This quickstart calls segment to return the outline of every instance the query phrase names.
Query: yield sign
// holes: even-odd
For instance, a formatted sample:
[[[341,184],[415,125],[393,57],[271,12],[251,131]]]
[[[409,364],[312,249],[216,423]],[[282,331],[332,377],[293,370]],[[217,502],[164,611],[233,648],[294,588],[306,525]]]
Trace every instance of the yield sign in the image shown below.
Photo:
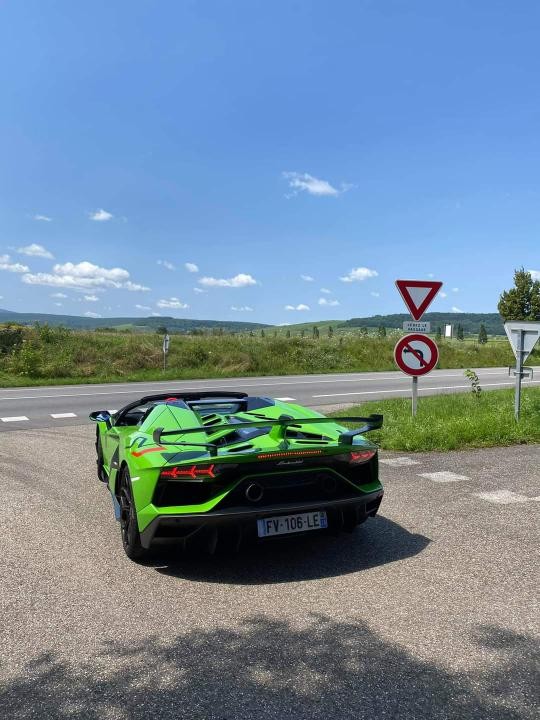
[[[512,347],[516,359],[519,360],[518,353],[521,354],[521,362],[524,363],[532,351],[540,336],[540,322],[514,321],[505,322],[505,330]]]
[[[419,321],[435,297],[442,286],[442,282],[438,281],[402,280],[396,280],[396,286],[415,321]]]

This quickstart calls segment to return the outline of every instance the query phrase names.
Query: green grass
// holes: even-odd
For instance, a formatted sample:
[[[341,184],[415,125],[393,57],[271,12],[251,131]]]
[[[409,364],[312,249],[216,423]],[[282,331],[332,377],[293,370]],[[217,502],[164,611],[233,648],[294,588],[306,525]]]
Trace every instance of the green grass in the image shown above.
[[[39,328],[0,329],[0,386],[9,387],[39,385],[235,377],[395,370],[393,350],[397,337],[363,337],[357,333],[315,339],[308,337],[261,336],[216,334],[202,336],[172,335],[167,370],[163,373],[162,338],[156,334],[123,332],[75,331],[63,328],[43,326]],[[444,341],[440,344],[440,368],[456,368],[506,366],[514,363],[509,343],[490,342],[483,346],[471,341]],[[530,357],[529,364],[538,364],[540,358],[539,354]]]
[[[419,451],[440,451],[533,443],[540,443],[540,388],[525,387],[522,396],[522,411],[519,423],[515,422],[513,410],[514,390],[500,390],[483,392],[478,399],[471,394],[443,395],[419,398],[417,418],[411,416],[411,399],[391,399],[370,402],[348,409],[347,413],[365,415],[381,412],[384,416],[384,425],[380,431],[369,433],[369,437],[386,450],[414,452]]]

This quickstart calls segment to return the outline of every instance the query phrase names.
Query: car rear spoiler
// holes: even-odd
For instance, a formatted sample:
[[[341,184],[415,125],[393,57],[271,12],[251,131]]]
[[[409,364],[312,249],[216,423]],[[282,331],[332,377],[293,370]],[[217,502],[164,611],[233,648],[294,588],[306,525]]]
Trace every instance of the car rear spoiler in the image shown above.
[[[246,421],[216,425],[209,427],[203,426],[174,430],[164,430],[164,428],[156,428],[153,433],[153,440],[158,445],[179,445],[200,446],[209,448],[211,456],[217,455],[217,446],[212,443],[192,443],[184,441],[173,441],[169,442],[163,441],[164,437],[197,433],[207,433],[210,429],[212,433],[224,430],[233,430],[246,428],[271,427],[270,436],[277,440],[285,440],[287,428],[305,424],[324,424],[341,422],[354,423],[362,423],[361,427],[340,433],[338,443],[344,445],[352,445],[355,437],[364,433],[381,428],[383,424],[383,415],[373,414],[368,417],[346,416],[330,418],[324,417],[300,418],[292,418],[291,416],[283,415],[276,419]]]

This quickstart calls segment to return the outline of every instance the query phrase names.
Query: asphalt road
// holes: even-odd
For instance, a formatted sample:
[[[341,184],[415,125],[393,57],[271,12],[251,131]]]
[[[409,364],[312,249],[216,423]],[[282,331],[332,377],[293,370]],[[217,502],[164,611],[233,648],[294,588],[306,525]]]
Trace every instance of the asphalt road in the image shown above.
[[[243,390],[252,394],[268,395],[279,398],[290,399],[314,408],[324,408],[389,397],[400,397],[411,393],[411,379],[399,372],[367,373],[293,376],[170,382],[137,383],[0,389],[0,432],[15,429],[56,425],[71,425],[87,422],[89,411],[103,409],[116,409],[142,395],[165,391],[194,390]],[[461,369],[453,370],[437,370],[419,380],[419,395],[469,391],[470,385]],[[511,387],[514,383],[506,368],[477,369],[483,390]],[[540,385],[540,371],[535,379],[524,382],[535,385]]]
[[[17,431],[3,435],[0,445],[1,538],[0,575],[0,706],[4,717],[17,720],[185,718],[190,720],[303,719],[526,720],[539,717],[539,610],[540,446],[524,446],[448,454],[382,455],[381,472],[386,488],[381,515],[350,534],[331,537],[314,534],[248,547],[236,556],[215,559],[164,554],[147,566],[133,564],[124,556],[108,493],[95,477],[92,426]]]

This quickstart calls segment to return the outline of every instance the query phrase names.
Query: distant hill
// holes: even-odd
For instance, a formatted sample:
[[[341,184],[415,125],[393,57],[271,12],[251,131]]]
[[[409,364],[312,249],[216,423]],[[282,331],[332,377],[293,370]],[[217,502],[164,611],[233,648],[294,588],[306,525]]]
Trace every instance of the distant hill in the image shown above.
[[[422,320],[430,321],[433,332],[439,326],[443,327],[445,323],[456,325],[460,323],[466,333],[477,334],[483,322],[488,334],[495,335],[505,335],[503,321],[498,313],[447,313],[433,312],[424,314]],[[363,318],[353,318],[347,321],[340,323],[337,327],[347,328],[383,326],[387,328],[401,328],[404,321],[411,320],[410,314],[402,313],[401,314],[379,315]]]
[[[152,332],[161,326],[165,326],[171,332],[187,333],[199,329],[222,328],[227,331],[240,332],[272,327],[268,324],[251,322],[185,319],[161,316],[157,317],[138,318],[128,317],[104,318],[36,313],[21,313],[0,309],[0,322],[10,322],[25,325],[32,325],[36,323],[68,327],[75,329],[117,328],[141,332]],[[345,321],[339,320],[314,321],[277,327],[283,333],[287,328],[296,333],[306,330],[310,331],[315,324],[322,332],[330,325],[338,332],[361,327],[375,328],[381,326],[388,328],[402,328],[403,321],[412,319],[408,314],[377,315],[363,318],[354,318]],[[428,313],[421,319],[431,321],[433,333],[438,325],[442,327],[446,322],[455,325],[459,323],[463,326],[465,333],[477,334],[481,323],[485,325],[488,335],[504,335],[503,322],[497,313],[482,314],[478,313]]]
[[[0,323],[5,322],[17,323],[23,325],[32,325],[36,323],[67,327],[75,329],[118,328],[130,329],[136,331],[154,331],[161,326],[165,326],[171,332],[191,332],[197,329],[203,329],[222,328],[226,330],[239,332],[253,330],[268,327],[268,325],[257,323],[230,321],[184,319],[163,316],[142,318],[125,317],[107,318],[92,318],[84,316],[79,316],[33,313],[21,313],[0,309]]]

